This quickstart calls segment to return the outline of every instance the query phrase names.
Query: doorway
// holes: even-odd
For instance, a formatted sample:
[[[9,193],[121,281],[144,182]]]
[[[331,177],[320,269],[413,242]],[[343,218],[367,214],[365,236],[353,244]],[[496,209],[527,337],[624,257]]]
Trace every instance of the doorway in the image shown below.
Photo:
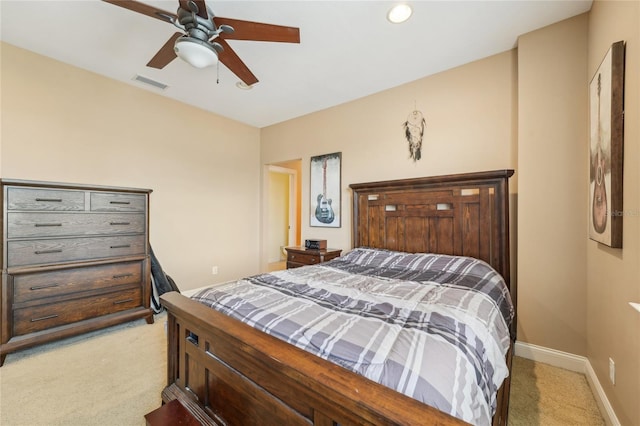
[[[265,167],[264,185],[265,213],[263,220],[263,270],[269,271],[286,269],[286,252],[284,247],[300,245],[300,175],[301,159],[269,165]]]

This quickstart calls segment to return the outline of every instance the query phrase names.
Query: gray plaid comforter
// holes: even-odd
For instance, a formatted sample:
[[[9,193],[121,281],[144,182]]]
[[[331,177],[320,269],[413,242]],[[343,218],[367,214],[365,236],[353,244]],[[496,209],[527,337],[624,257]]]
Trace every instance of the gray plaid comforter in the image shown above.
[[[374,249],[358,248],[341,257],[322,264],[259,275],[205,289],[192,296],[198,301],[285,341],[472,424],[489,425],[495,409],[497,390],[508,374],[505,358],[509,345],[509,330],[514,313],[509,293],[501,276],[487,264],[477,259],[433,254],[413,254]]]

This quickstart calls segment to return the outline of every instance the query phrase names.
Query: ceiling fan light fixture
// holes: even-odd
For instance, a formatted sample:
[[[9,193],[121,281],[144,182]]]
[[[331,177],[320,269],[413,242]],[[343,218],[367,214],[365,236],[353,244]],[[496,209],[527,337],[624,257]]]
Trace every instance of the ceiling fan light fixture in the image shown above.
[[[218,56],[213,46],[206,42],[192,37],[185,36],[177,39],[174,46],[174,50],[177,56],[196,68],[203,68],[215,65],[218,61]]]
[[[391,8],[387,14],[387,19],[392,23],[400,23],[404,22],[409,19],[412,14],[412,8],[407,4],[402,3],[396,5]]]

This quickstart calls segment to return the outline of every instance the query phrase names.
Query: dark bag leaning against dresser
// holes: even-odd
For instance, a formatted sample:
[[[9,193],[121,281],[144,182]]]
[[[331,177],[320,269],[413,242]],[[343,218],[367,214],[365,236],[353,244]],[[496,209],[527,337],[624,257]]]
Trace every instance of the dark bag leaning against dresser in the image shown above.
[[[152,289],[151,306],[155,313],[159,313],[163,311],[159,298],[163,293],[174,291],[180,292],[180,291],[173,279],[165,273],[153,251],[152,247],[149,246],[151,262],[151,273]]]

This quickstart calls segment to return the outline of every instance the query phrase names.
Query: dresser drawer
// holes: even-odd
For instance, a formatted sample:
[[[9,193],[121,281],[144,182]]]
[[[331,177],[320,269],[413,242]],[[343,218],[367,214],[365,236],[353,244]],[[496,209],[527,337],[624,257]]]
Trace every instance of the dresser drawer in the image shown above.
[[[52,211],[83,211],[85,208],[85,196],[84,192],[79,191],[36,188],[23,188],[7,187],[7,210],[29,210]]]
[[[109,234],[144,233],[146,225],[146,219],[143,213],[135,213],[131,214],[123,213],[83,213],[27,212],[8,212],[7,238],[42,237],[75,236]]]
[[[143,261],[118,263],[96,266],[23,274],[13,276],[13,302],[16,304],[83,292],[136,284],[141,285],[143,273]]]
[[[146,240],[145,235],[137,235],[133,236],[115,236],[57,239],[20,241],[11,241],[7,242],[8,252],[8,267],[56,263],[134,255],[141,255],[146,253]]]
[[[35,332],[100,316],[123,311],[142,306],[142,292],[140,287],[135,287],[127,290],[103,294],[91,297],[80,298],[63,302],[14,310],[13,323],[13,335],[22,335]]]
[[[142,212],[146,210],[146,196],[139,194],[117,193],[111,193],[91,192],[90,197],[90,211],[117,211]]]

